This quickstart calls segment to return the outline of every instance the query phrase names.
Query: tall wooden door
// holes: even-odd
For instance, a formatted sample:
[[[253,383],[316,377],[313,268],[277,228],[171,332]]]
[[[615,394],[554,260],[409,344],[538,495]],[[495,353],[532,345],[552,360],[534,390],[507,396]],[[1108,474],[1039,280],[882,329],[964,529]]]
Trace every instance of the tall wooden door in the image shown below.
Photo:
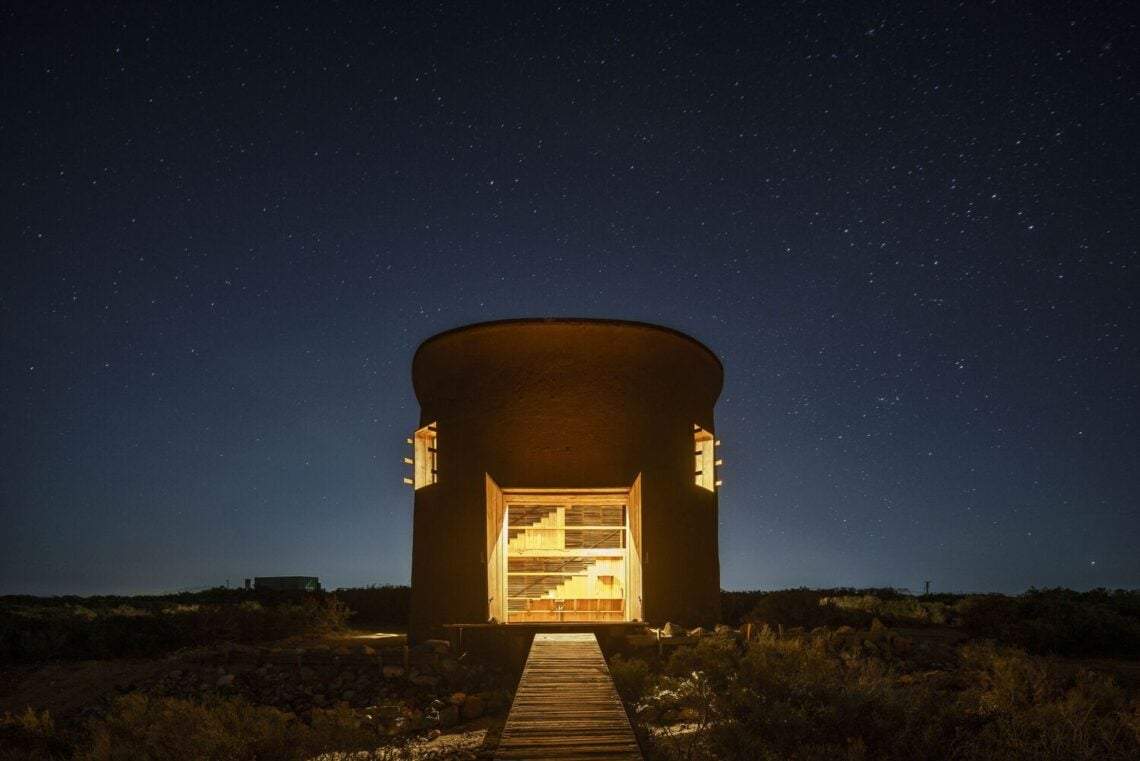
[[[643,606],[642,597],[643,579],[642,568],[644,555],[642,543],[642,479],[639,473],[630,490],[627,503],[628,511],[629,544],[628,573],[628,619],[632,621],[643,621]]]
[[[490,476],[486,474],[486,551],[484,556],[486,564],[488,609],[488,618],[500,623],[506,622],[505,580],[503,574],[505,563],[503,540],[505,511],[504,493]]]

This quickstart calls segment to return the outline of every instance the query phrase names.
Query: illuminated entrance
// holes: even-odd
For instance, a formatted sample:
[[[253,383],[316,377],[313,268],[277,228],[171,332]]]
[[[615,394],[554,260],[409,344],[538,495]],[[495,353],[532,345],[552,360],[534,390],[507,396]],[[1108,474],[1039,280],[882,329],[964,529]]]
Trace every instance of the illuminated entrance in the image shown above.
[[[501,490],[488,476],[487,485],[489,617],[504,623],[581,622],[621,622],[641,619],[641,531],[640,478],[630,487],[619,489],[562,490],[515,489]]]

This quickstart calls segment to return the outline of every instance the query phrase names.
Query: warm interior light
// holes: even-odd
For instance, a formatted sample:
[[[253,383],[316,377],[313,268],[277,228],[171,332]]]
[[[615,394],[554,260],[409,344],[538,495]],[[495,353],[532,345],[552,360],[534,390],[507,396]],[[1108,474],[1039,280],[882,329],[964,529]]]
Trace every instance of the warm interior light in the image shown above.
[[[715,477],[716,466],[721,462],[715,458],[715,447],[718,443],[711,432],[705,430],[698,425],[694,424],[694,468],[695,484],[712,492],[718,484]]]
[[[374,632],[372,633],[358,634],[352,635],[348,638],[359,640],[388,639],[402,637],[407,637],[403,634],[394,632]]]
[[[528,503],[513,503],[508,506],[506,525],[506,609],[508,622],[575,621],[622,621],[627,619],[627,565],[629,550],[627,510],[624,495],[601,499],[593,496],[549,494]]]
[[[437,449],[438,443],[437,424],[434,422],[417,430],[414,435],[414,488],[418,489],[436,483],[438,479],[438,453]]]

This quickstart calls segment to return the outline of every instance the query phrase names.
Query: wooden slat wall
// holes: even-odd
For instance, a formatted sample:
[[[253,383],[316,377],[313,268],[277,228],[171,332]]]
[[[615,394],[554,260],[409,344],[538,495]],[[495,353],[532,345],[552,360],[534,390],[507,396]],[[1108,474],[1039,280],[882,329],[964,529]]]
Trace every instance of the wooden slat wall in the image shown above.
[[[582,492],[559,491],[519,494],[510,489],[502,494],[507,511],[507,539],[502,550],[507,559],[506,621],[510,623],[542,621],[627,621],[626,602],[629,579],[627,565],[629,542],[627,537],[628,491],[609,490]],[[554,564],[553,573],[524,569],[528,560],[539,566]]]
[[[537,633],[534,639],[495,757],[503,761],[514,759],[536,761],[547,759],[620,759],[641,761],[642,755],[594,634],[559,634]]]

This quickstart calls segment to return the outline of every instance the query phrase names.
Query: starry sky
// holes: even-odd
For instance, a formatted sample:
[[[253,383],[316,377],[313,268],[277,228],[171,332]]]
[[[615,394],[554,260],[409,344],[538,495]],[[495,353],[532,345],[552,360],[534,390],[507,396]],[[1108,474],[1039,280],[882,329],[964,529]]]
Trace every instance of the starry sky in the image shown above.
[[[1019,592],[1030,586],[1140,587],[1140,395],[1136,16],[1122,3],[632,3],[7,4],[0,30],[4,88],[0,106],[0,409],[0,592],[49,594],[186,590],[270,574],[317,574],[327,587],[409,582],[411,497],[401,460],[419,412],[409,383],[412,352],[429,335],[468,322],[524,316],[612,317],[661,323],[692,334],[718,352],[727,369],[716,425],[726,461],[720,501],[722,586],[732,589],[846,585]]]

